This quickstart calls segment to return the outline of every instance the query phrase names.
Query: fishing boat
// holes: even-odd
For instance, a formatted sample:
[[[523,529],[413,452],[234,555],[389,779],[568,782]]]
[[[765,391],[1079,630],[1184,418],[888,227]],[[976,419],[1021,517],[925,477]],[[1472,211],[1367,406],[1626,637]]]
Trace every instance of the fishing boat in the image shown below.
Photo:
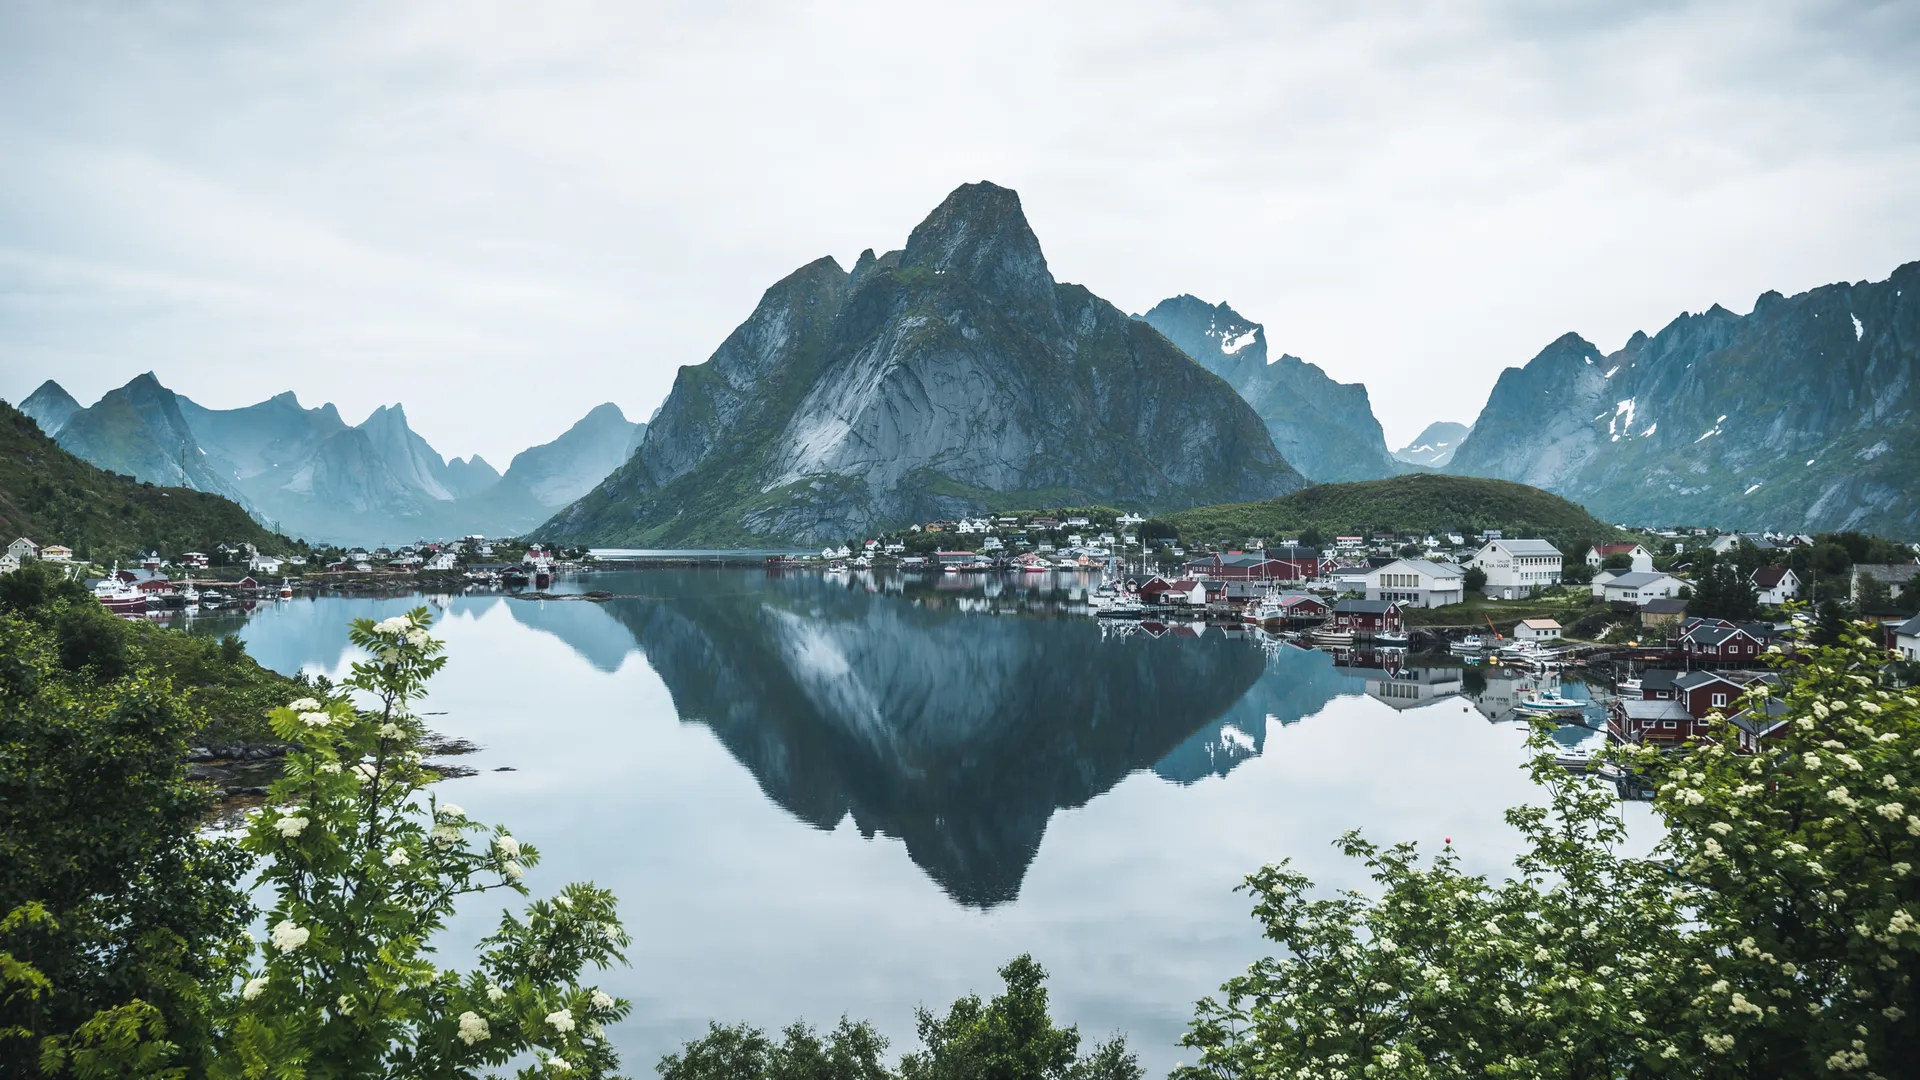
[[[294,592],[291,586],[289,579],[283,578],[283,582],[278,591],[278,598],[282,600],[287,600],[293,598]]]
[[[1095,608],[1095,615],[1100,618],[1139,619],[1146,611],[1146,607],[1133,597],[1121,596]]]
[[[94,595],[106,610],[115,614],[144,614],[148,608],[148,597],[130,584],[119,580],[117,573],[101,581],[94,587]]]
[[[1277,596],[1268,595],[1261,598],[1257,603],[1250,605],[1247,618],[1251,621],[1260,624],[1283,621],[1286,616],[1286,610]]]
[[[1548,691],[1533,691],[1525,696],[1515,707],[1515,712],[1520,715],[1534,717],[1576,717],[1584,715],[1584,711],[1591,702],[1565,698],[1556,693]]]

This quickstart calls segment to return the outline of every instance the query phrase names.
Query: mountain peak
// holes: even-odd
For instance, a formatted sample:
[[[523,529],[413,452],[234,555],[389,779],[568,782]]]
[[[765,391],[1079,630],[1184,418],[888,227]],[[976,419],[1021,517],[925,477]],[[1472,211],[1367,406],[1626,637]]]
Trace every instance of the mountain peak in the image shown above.
[[[44,382],[31,394],[19,404],[19,411],[31,418],[47,436],[54,436],[82,407],[62,386],[50,378]]]
[[[1025,216],[1017,192],[985,181],[958,187],[912,231],[900,260],[903,267],[923,267],[960,276],[988,294],[1030,293],[1038,286],[1050,287],[1053,283],[1038,241]]]

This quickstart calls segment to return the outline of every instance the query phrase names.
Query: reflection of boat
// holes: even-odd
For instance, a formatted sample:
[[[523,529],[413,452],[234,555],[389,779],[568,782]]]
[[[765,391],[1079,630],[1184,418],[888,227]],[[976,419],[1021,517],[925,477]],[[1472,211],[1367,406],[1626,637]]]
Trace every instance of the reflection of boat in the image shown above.
[[[1565,716],[1581,716],[1590,702],[1565,698],[1555,693],[1546,691],[1534,691],[1521,699],[1515,706],[1515,712],[1524,716],[1546,717]]]
[[[1602,764],[1602,759],[1589,747],[1562,748],[1556,752],[1553,760],[1556,765],[1572,770],[1585,770]]]

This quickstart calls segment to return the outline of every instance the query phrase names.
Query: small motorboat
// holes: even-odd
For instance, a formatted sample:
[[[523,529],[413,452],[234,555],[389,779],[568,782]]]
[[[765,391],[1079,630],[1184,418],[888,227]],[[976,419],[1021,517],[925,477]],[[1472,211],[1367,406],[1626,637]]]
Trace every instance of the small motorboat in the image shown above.
[[[1554,756],[1554,764],[1570,770],[1585,770],[1593,767],[1600,763],[1600,757],[1590,747],[1575,747],[1558,750]]]
[[[1470,635],[1449,643],[1449,652],[1476,653],[1484,651],[1486,647],[1484,640],[1476,635]]]
[[[1582,716],[1591,702],[1565,698],[1555,693],[1544,691],[1535,691],[1523,698],[1515,707],[1515,712],[1523,716],[1548,717]]]
[[[847,564],[841,561],[835,560],[829,564],[825,572],[830,575],[842,575],[849,573],[849,568]]]
[[[1405,648],[1409,642],[1409,636],[1403,632],[1382,632],[1374,635],[1372,640],[1376,645],[1387,648]]]

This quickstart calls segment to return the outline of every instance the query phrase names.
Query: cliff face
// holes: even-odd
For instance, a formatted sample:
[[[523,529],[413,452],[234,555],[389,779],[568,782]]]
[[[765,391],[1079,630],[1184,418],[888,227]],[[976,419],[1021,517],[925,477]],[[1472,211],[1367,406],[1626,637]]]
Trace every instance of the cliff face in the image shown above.
[[[541,529],[541,535],[573,542],[643,545],[841,540],[890,525],[1005,506],[1101,501],[1151,509],[1278,495],[1305,483],[1275,448],[1258,416],[1226,384],[1190,360],[1158,333],[1080,287],[1054,282],[1014,192],[988,184],[962,186],[912,232],[905,249],[878,257],[865,252],[850,274],[829,258],[806,265],[769,289],[754,312],[703,365],[684,368],[631,461]]]
[[[1909,539],[1920,535],[1920,403],[1920,262],[1900,267],[1886,282],[1830,285],[1792,297],[1764,293],[1746,317],[1718,308],[1678,318],[1652,337],[1637,333],[1617,352],[1605,356],[1574,335],[1562,337],[1523,368],[1505,371],[1448,471],[1518,480],[1549,489],[1616,521],[1715,524],[1725,528],[1810,530],[1853,528]]]
[[[19,404],[19,411],[34,421],[39,428],[50,437],[56,436],[69,419],[82,408],[63,387],[50,378]]]
[[[1364,385],[1337,383],[1318,367],[1286,353],[1270,361],[1263,325],[1245,319],[1226,304],[1211,305],[1188,294],[1162,301],[1142,317],[1188,355],[1228,383],[1255,409],[1270,431],[1276,446],[1290,463],[1315,482],[1380,479],[1396,473]]]
[[[1408,445],[1392,453],[1395,460],[1418,467],[1437,469],[1448,465],[1471,429],[1465,425],[1454,422],[1441,421],[1430,424]]]

